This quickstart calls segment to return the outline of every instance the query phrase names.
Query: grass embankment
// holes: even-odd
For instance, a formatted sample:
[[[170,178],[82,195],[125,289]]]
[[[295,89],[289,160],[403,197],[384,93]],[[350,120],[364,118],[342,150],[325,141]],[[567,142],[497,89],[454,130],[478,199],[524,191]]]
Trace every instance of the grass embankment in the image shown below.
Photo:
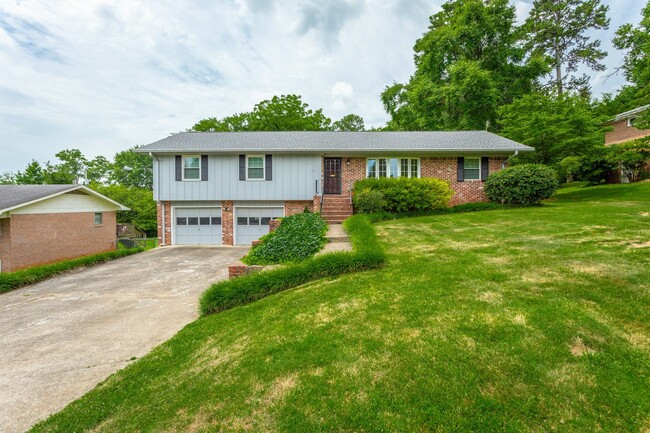
[[[646,432],[650,423],[650,183],[640,184],[563,190],[542,207],[447,215],[390,221],[377,226],[390,260],[382,269],[322,280],[196,321],[141,360],[110,378],[33,431],[331,431]]]
[[[77,268],[90,266],[144,251],[144,248],[119,248],[118,250],[63,261],[51,264],[33,267],[17,271],[5,273],[0,273],[0,294],[31,284],[41,281],[66,271],[72,270]]]

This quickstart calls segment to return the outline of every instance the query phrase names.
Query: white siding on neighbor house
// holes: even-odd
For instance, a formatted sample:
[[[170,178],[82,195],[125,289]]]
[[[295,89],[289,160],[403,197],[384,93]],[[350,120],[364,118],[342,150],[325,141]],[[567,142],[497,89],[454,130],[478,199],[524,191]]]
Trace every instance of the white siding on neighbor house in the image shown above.
[[[66,193],[36,203],[13,210],[9,213],[14,214],[32,214],[55,213],[99,212],[110,211],[116,211],[118,207],[98,198],[82,193]]]
[[[229,154],[227,155],[208,155],[208,181],[175,181],[175,155],[155,155],[154,166],[154,199],[160,201],[246,200],[254,201],[261,200],[311,200],[315,194],[315,182],[321,176],[321,159],[319,155],[272,155],[272,181],[239,181],[239,154]]]

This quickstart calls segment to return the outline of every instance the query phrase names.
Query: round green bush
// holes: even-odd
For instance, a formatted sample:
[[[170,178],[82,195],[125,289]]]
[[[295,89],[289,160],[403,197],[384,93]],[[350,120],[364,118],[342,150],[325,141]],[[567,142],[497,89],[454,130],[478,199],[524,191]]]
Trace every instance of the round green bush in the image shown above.
[[[453,194],[449,182],[433,178],[403,178],[368,178],[355,182],[353,190],[354,196],[369,191],[382,193],[385,204],[383,211],[396,214],[410,214],[438,209],[446,208]],[[370,213],[379,213],[375,211]]]
[[[524,164],[507,168],[493,173],[489,175],[485,183],[485,193],[489,200],[497,203],[519,205],[535,205],[552,196],[559,186],[559,184],[556,172],[548,166],[536,164]]]
[[[386,206],[386,201],[383,193],[379,191],[375,191],[368,189],[367,189],[355,194],[353,197],[354,206],[356,211],[360,213],[371,214],[379,213],[383,212]]]

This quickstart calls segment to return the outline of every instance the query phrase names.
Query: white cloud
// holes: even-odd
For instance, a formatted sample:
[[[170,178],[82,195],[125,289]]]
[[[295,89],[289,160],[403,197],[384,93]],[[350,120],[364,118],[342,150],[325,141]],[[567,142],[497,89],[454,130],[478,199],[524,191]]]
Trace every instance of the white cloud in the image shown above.
[[[352,112],[363,116],[368,126],[381,126],[387,119],[378,97],[386,85],[406,81],[413,72],[413,44],[427,29],[429,16],[439,10],[440,1],[416,0],[226,0],[211,2],[81,0],[0,2],[0,113],[0,171],[23,169],[32,158],[42,161],[54,158],[54,153],[65,148],[80,148],[87,156],[108,156],[137,144],[145,144],[192,126],[199,119],[251,110],[255,103],[278,94],[298,93],[313,109],[320,108],[334,120]],[[643,0],[636,0],[612,22],[612,29],[627,21],[637,20]]]

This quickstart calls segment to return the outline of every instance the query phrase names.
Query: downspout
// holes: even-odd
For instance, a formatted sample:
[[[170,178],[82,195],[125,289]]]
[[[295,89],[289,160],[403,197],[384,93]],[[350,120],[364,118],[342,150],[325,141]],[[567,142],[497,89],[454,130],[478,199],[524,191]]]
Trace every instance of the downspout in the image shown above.
[[[515,153],[506,159],[501,165],[501,169],[504,169],[506,166],[509,160],[510,160],[518,155],[518,151],[515,151]]]
[[[161,203],[162,218],[161,216],[161,246],[166,246],[166,217],[165,219],[166,211],[165,203],[163,200]],[[149,156],[156,162],[158,175],[156,181],[157,179],[157,191],[160,192],[160,169],[159,165],[161,161],[155,157],[150,151]]]

